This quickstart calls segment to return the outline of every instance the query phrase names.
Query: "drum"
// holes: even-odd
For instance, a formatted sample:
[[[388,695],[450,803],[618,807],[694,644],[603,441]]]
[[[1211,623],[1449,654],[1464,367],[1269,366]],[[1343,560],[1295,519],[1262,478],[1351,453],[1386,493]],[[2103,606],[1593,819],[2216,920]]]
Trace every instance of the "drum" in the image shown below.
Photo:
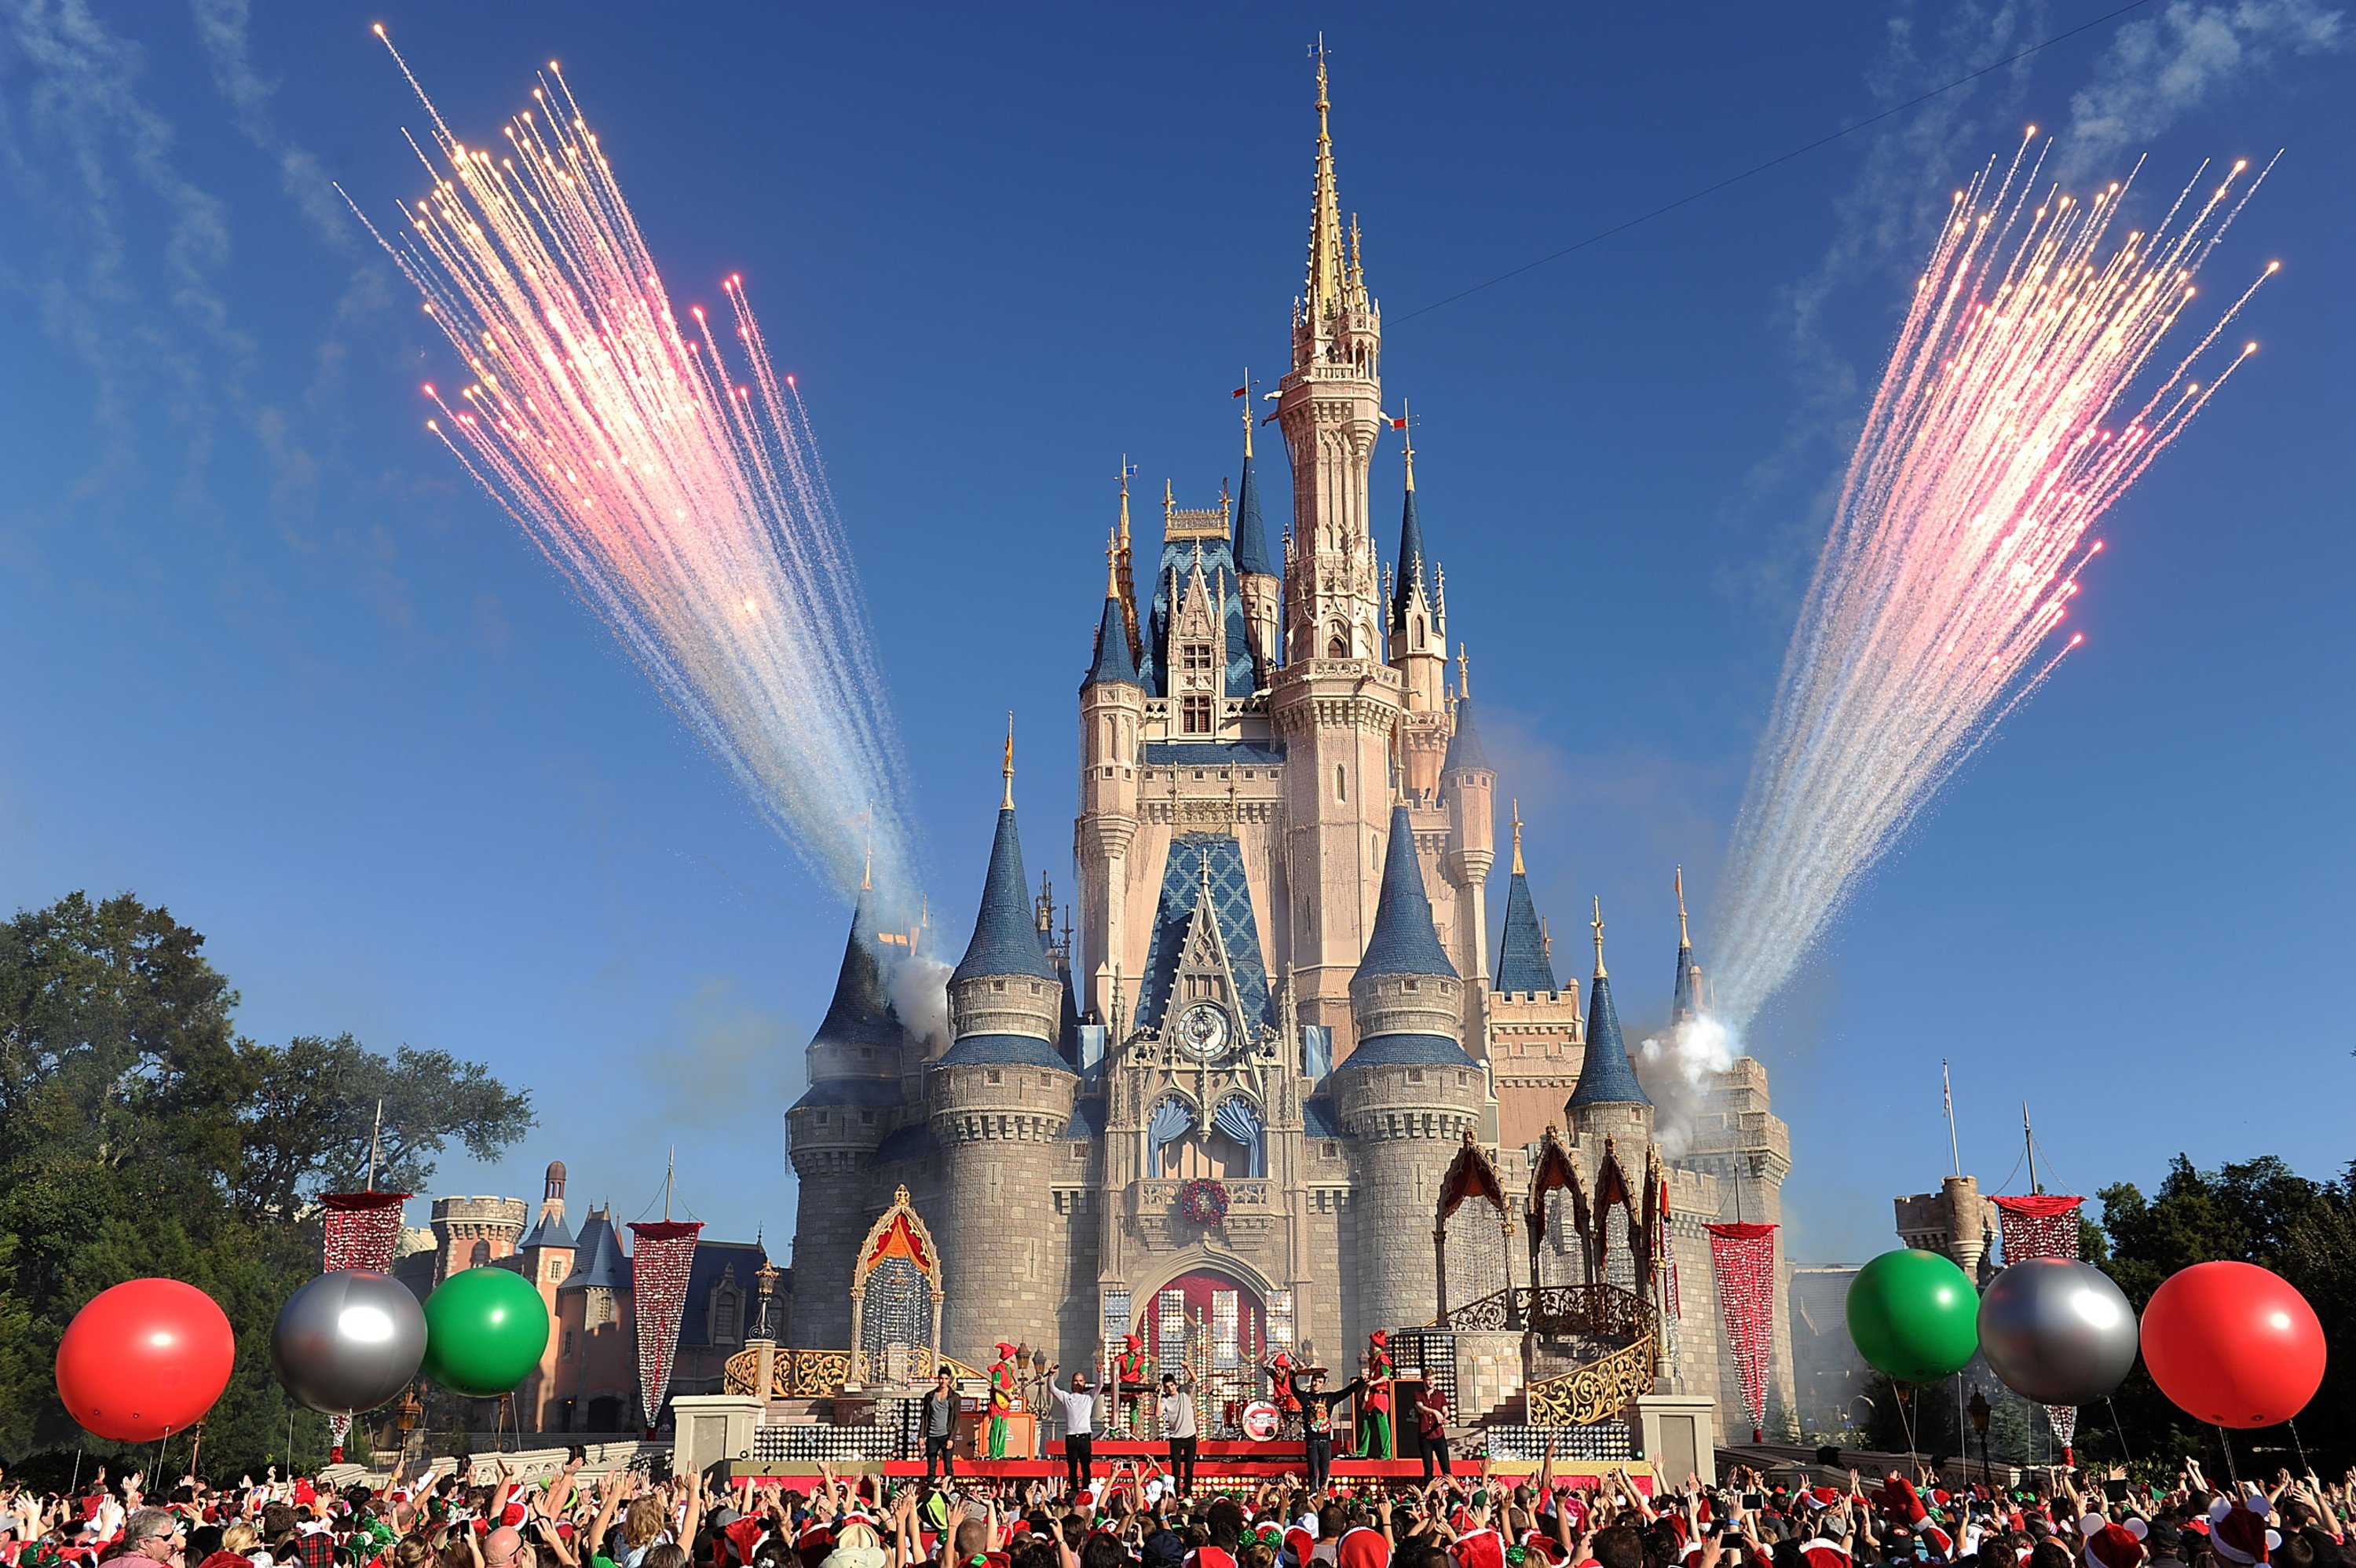
[[[1281,1413],[1274,1403],[1265,1401],[1253,1401],[1245,1406],[1242,1414],[1241,1428],[1248,1437],[1255,1441],[1269,1441],[1277,1436],[1282,1422]]]

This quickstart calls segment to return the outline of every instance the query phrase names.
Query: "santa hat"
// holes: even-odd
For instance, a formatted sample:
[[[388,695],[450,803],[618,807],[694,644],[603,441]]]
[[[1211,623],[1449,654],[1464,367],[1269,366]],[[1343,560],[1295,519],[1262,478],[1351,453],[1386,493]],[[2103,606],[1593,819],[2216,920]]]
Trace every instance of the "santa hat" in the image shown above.
[[[2220,1498],[2210,1510],[2211,1545],[2217,1555],[2231,1563],[2245,1565],[2268,1563],[2271,1551],[2281,1545],[2281,1535],[2266,1526],[2271,1506],[2261,1497],[2252,1497],[2239,1506]]]
[[[1933,1548],[1937,1557],[1943,1561],[1953,1561],[1954,1554],[1954,1544],[1952,1537],[1945,1529],[1937,1523],[1926,1522],[1921,1529],[1920,1539]]]
[[[2144,1520],[2136,1517],[2118,1523],[2109,1522],[2099,1513],[2089,1513],[2080,1522],[2080,1532],[2085,1541],[2083,1554],[2086,1568],[2140,1568],[2148,1556],[2143,1542],[2148,1529]]]
[[[1831,1541],[1819,1539],[1802,1545],[1801,1553],[1810,1568],[1852,1568],[1852,1560],[1847,1552]]]
[[[1821,1510],[1831,1507],[1838,1500],[1840,1494],[1837,1489],[1829,1486],[1818,1486],[1802,1493],[1802,1500],[1811,1510]]]
[[[1132,1333],[1124,1336],[1124,1345],[1126,1349],[1132,1352],[1139,1350],[1141,1347],[1142,1342],[1141,1337]]]
[[[1876,1496],[1880,1513],[1894,1522],[1918,1525],[1927,1518],[1927,1511],[1913,1484],[1893,1472]]]

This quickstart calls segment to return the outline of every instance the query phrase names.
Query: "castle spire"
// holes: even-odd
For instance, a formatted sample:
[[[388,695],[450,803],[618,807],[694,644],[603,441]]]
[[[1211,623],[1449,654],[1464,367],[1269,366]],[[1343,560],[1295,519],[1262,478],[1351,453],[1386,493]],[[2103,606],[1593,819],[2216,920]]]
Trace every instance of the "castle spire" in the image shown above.
[[[1244,385],[1239,394],[1242,404],[1241,415],[1244,441],[1244,456],[1248,464],[1253,455],[1253,435],[1255,418],[1250,391],[1252,382],[1247,367]]]
[[[1648,1106],[1652,1104],[1644,1090],[1626,1049],[1603,961],[1602,942],[1603,927],[1597,899],[1594,919],[1596,969],[1590,988],[1587,1050],[1578,1083],[1567,1104],[1573,1113],[1591,1105],[1619,1104]]]
[[[1058,979],[1038,940],[1012,797],[1012,736],[1011,716],[1002,767],[1005,785],[980,904],[971,941],[951,980],[955,982],[983,976],[1023,976],[1049,982]]]
[[[1674,882],[1679,925],[1679,945],[1681,950],[1689,950],[1691,946],[1687,923],[1687,914],[1682,883],[1682,868],[1680,863],[1676,869]]]
[[[1517,800],[1513,808],[1514,849],[1504,931],[1500,944],[1495,988],[1500,993],[1555,993],[1559,987],[1553,970],[1544,925],[1536,913],[1522,856],[1521,826]]]
[[[1342,308],[1347,277],[1329,123],[1330,107],[1325,46],[1321,31],[1316,46],[1316,109],[1319,122],[1312,231],[1309,248],[1306,284],[1307,304],[1312,331],[1315,333]]]
[[[1119,514],[1115,544],[1117,558],[1113,573],[1122,611],[1124,630],[1131,668],[1137,668],[1143,651],[1139,627],[1132,565],[1131,533],[1129,503],[1129,479],[1137,470],[1123,453],[1120,465]]]
[[[1455,976],[1457,973],[1439,941],[1407,806],[1400,803],[1393,807],[1376,912],[1357,974],[1364,976],[1404,974]]]
[[[1675,884],[1679,923],[1679,943],[1676,962],[1671,1019],[1673,1024],[1688,1022],[1698,1017],[1702,1009],[1701,971],[1694,960],[1682,884],[1682,869],[1680,865],[1676,871]]]
[[[1002,772],[1004,785],[1001,811],[1012,812],[1014,806],[1012,796],[1012,781],[1014,774],[1013,752],[1013,714],[1010,709],[1003,754]]]

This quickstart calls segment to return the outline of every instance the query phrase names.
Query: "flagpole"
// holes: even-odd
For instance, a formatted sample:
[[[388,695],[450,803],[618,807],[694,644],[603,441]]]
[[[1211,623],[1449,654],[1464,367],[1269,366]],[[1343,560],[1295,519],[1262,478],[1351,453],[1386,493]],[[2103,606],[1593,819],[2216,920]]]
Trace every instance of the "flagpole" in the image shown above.
[[[1943,1058],[1942,1068],[1944,1113],[1949,1125],[1954,1174],[1958,1177],[1962,1175],[1958,1140],[1953,1102],[1951,1074],[1947,1060]]]

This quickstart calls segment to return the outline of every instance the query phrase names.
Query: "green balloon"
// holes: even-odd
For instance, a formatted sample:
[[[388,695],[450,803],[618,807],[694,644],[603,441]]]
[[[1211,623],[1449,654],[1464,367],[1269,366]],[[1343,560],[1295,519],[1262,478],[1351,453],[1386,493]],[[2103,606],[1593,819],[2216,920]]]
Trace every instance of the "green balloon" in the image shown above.
[[[421,1372],[432,1382],[464,1396],[490,1397],[509,1392],[535,1369],[551,1336],[548,1308],[534,1285],[514,1271],[481,1265],[452,1275],[432,1292],[423,1305],[428,1337]]]
[[[1947,1376],[1967,1365],[1977,1348],[1977,1294],[1968,1275],[1945,1255],[1922,1250],[1893,1250],[1870,1260],[1854,1278],[1847,1292],[1845,1317],[1853,1343],[1868,1363],[1900,1382],[1923,1383]]]

